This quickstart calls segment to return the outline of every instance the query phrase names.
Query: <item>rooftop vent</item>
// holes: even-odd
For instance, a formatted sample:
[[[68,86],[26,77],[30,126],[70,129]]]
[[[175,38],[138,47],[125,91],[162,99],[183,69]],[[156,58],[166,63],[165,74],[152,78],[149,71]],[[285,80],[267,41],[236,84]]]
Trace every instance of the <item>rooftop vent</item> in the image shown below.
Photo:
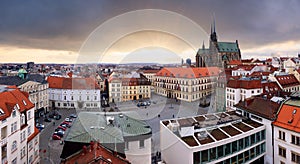
[[[203,140],[203,139],[207,138],[207,132],[206,131],[202,131],[198,133],[197,132],[197,137],[199,140]]]

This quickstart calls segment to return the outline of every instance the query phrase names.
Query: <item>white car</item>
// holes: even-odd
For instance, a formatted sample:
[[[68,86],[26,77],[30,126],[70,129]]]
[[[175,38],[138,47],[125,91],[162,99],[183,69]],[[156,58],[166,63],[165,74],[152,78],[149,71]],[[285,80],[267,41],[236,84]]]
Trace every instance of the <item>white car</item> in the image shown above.
[[[74,120],[68,117],[64,119],[66,120],[64,121],[68,122],[72,122]]]

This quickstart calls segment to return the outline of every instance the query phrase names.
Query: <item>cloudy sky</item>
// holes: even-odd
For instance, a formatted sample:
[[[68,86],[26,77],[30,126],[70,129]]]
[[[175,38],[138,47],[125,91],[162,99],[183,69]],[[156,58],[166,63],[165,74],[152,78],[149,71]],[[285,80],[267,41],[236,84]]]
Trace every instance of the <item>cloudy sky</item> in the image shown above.
[[[0,62],[21,62],[34,61],[37,63],[47,63],[51,62],[64,63],[74,63],[78,62],[78,53],[83,44],[94,30],[106,22],[122,14],[136,10],[149,9],[159,9],[176,13],[194,22],[202,28],[206,33],[210,33],[210,24],[214,13],[216,21],[216,28],[219,41],[232,41],[239,40],[240,47],[244,58],[256,57],[262,58],[273,55],[290,56],[295,56],[300,50],[300,9],[299,11],[300,1],[294,0],[277,1],[269,0],[253,0],[249,1],[243,0],[169,0],[151,0],[147,1],[129,0],[99,0],[91,1],[67,0],[63,1],[57,0],[45,0],[41,1],[37,0],[18,1],[2,0],[0,4]],[[191,58],[194,60],[194,49],[183,41],[181,45],[181,40],[200,40],[197,46],[201,46],[203,40],[208,44],[208,39],[198,35],[189,35],[190,39],[184,39],[176,34],[166,32],[145,30],[144,34],[140,31],[133,34],[124,33],[123,39],[117,39],[113,44],[106,48],[107,56],[102,58],[101,62],[115,62],[118,57],[112,55],[125,54],[124,61],[129,62],[158,62],[167,63],[172,55],[177,59],[171,62],[180,62],[180,58]],[[165,25],[169,25],[169,29],[178,29],[183,33],[187,32],[194,33],[187,27],[181,26],[182,21],[175,19],[169,22],[163,17],[150,18],[146,17],[144,21],[136,20],[128,20],[132,26],[112,26],[111,29],[117,28],[124,29],[139,25],[149,18],[148,27],[160,21]],[[107,35],[102,34],[102,41],[114,34],[108,32]],[[132,40],[126,47],[127,40]],[[99,46],[105,45],[99,42]],[[152,54],[153,58],[149,58]]]

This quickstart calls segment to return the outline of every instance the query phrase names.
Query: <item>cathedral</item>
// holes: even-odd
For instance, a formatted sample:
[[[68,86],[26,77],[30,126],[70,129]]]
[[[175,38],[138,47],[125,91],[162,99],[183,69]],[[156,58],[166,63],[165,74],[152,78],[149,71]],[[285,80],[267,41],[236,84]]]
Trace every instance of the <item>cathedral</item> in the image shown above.
[[[200,47],[196,55],[196,67],[212,67],[217,66],[215,67],[225,68],[227,63],[232,60],[241,60],[241,55],[239,47],[238,41],[234,42],[218,42],[215,27],[215,22],[214,20],[211,26],[211,31],[209,44],[209,48],[205,48],[204,41],[201,49]]]

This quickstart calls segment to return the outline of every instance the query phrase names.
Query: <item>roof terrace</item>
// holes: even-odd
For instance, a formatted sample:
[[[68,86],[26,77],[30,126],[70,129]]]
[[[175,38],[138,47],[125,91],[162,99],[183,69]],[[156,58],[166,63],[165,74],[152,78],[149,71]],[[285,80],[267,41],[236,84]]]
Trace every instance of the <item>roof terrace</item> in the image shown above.
[[[216,142],[233,137],[233,136],[237,136],[252,130],[264,126],[259,123],[245,118],[241,116],[234,111],[229,112],[213,113],[214,114],[201,115],[193,117],[183,118],[178,119],[166,120],[162,121],[162,124],[167,127],[171,130],[190,147],[194,147],[207,144]],[[179,133],[182,131],[184,133]]]

